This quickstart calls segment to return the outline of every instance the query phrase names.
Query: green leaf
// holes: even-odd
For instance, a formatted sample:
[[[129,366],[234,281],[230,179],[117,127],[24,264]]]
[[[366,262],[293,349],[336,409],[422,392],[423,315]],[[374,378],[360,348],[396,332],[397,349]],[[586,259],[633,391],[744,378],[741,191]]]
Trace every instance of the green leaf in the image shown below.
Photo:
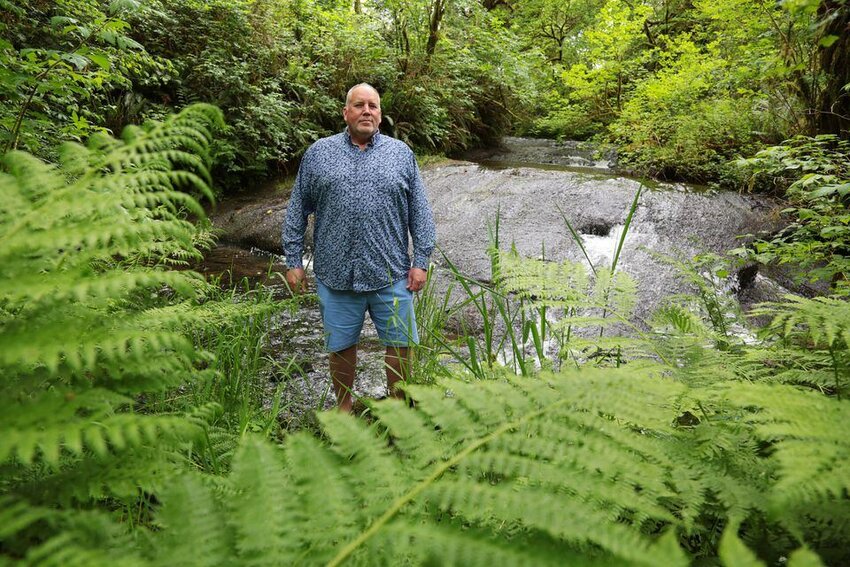
[[[82,56],[78,54],[74,53],[65,53],[61,55],[62,60],[66,61],[70,63],[79,70],[83,70],[89,63],[89,60]]]
[[[816,553],[807,547],[801,547],[793,552],[790,556],[788,562],[788,567],[824,567],[824,564]]]
[[[97,53],[90,53],[86,56],[93,62],[100,67],[106,70],[110,70],[112,65],[109,57],[105,55]]]
[[[822,47],[828,48],[841,38],[836,35],[827,35],[820,39],[819,44]]]
[[[111,14],[132,12],[138,10],[140,3],[138,0],[110,0],[107,10]]]
[[[809,196],[818,198],[830,195],[836,193],[838,190],[838,186],[832,185],[828,185],[809,192]],[[850,186],[850,184],[847,185]]]
[[[50,19],[50,25],[53,27],[67,26],[73,28],[78,24],[78,20],[74,18],[65,16],[55,16]]]
[[[765,563],[759,559],[752,550],[750,550],[738,536],[737,531],[739,526],[738,522],[733,521],[728,524],[722,535],[719,548],[719,556],[724,566],[729,567],[766,567]]]

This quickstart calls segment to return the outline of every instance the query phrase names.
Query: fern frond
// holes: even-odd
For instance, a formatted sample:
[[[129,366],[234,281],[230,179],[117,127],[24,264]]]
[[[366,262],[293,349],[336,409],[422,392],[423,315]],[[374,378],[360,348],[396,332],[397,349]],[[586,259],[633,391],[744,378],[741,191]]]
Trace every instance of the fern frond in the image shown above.
[[[343,459],[320,445],[317,441],[306,434],[297,434],[288,440],[286,449],[288,470],[291,480],[291,486],[298,496],[298,503],[294,511],[298,519],[297,544],[301,552],[294,563],[325,563],[333,557],[334,547],[355,537],[358,531],[357,495],[341,474]]]
[[[653,315],[653,322],[657,332],[667,332],[671,331],[680,335],[692,335],[705,336],[709,334],[708,330],[700,317],[690,309],[672,302],[668,302],[655,311]]]
[[[500,278],[498,284],[507,291],[533,300],[541,305],[564,307],[587,307],[588,288],[590,281],[586,270],[579,264],[566,261],[561,263],[547,262],[523,258],[515,252],[504,252],[499,254]]]
[[[173,481],[169,487],[161,493],[162,505],[157,516],[157,523],[162,530],[161,543],[154,547],[159,565],[192,565],[213,567],[222,564],[222,558],[232,557],[235,543],[232,533],[227,529],[227,517],[222,506],[214,496],[213,491],[198,478],[186,475]],[[194,510],[190,516],[186,514],[186,510]]]
[[[396,448],[402,459],[409,474],[417,476],[429,465],[444,457],[447,449],[433,435],[434,425],[420,412],[410,412],[401,400],[388,400],[384,403],[376,404],[372,410],[382,423],[386,426]]]
[[[730,403],[747,411],[746,420],[754,425],[756,434],[763,440],[772,444],[773,452],[771,459],[777,468],[778,480],[771,500],[776,512],[787,510],[792,503],[800,504],[842,498],[850,488],[850,482],[845,472],[850,465],[850,440],[843,424],[850,423],[850,401],[832,399],[813,392],[804,392],[788,386],[760,384],[746,386],[729,384],[726,395]]]
[[[403,470],[386,445],[378,445],[374,444],[375,434],[359,420],[350,415],[344,415],[337,412],[321,414],[320,419],[324,432],[337,441],[333,446],[341,458],[347,459],[348,466],[342,475],[349,485],[357,487],[360,494],[373,496],[362,499],[360,503],[361,511],[366,518],[373,519],[378,516],[383,508],[403,491],[403,485],[397,481],[404,476]]]
[[[33,548],[27,553],[26,560],[27,564],[55,567],[73,566],[78,567],[103,566],[115,565],[121,567],[145,567],[149,563],[132,551],[132,539],[121,533],[105,514],[84,513],[76,518],[65,520],[62,533],[49,539],[42,544]],[[87,521],[87,525],[82,522]]]
[[[497,522],[517,523],[549,534],[557,539],[578,543],[593,543],[622,559],[651,562],[653,543],[642,536],[639,530],[625,525],[612,528],[611,514],[629,516],[627,507],[614,511],[597,502],[605,499],[541,489],[536,483],[506,481],[503,487],[461,479],[474,471],[472,456],[482,455],[490,444],[511,436],[513,431],[525,438],[526,424],[556,424],[562,416],[575,415],[575,403],[587,403],[586,409],[602,413],[596,396],[576,397],[574,390],[575,383],[541,383],[529,380],[517,380],[507,384],[488,383],[470,384],[452,382],[450,386],[451,397],[440,404],[454,407],[452,421],[440,423],[440,432],[447,432],[450,442],[453,436],[447,428],[462,426],[466,443],[451,442],[456,452],[445,461],[435,464],[435,472],[416,486],[400,502],[406,502],[410,495],[424,489],[429,501],[451,513],[460,513],[473,524]],[[507,420],[500,400],[529,394],[535,398],[535,411]],[[428,390],[415,388],[412,393],[432,419],[441,418],[447,413],[430,414],[428,408],[437,401],[428,395]],[[662,515],[654,520],[670,519],[657,505],[641,511],[637,520],[640,525],[655,512]],[[496,464],[512,462],[515,469],[517,460],[503,457],[483,461],[489,469]],[[363,535],[377,533],[380,523],[390,516],[386,514]],[[561,517],[564,510],[570,510],[575,519]],[[450,476],[446,468],[454,465],[460,466]],[[482,394],[475,391],[479,385],[491,391]],[[491,473],[512,478],[506,470]],[[477,472],[488,479],[487,468]],[[639,422],[646,418],[643,412],[635,421]],[[600,424],[609,421],[604,417],[598,417]],[[398,503],[389,510],[400,510]],[[593,414],[578,414],[591,419]],[[583,394],[590,394],[586,389],[581,388]],[[563,396],[554,395],[553,388]],[[500,395],[491,396],[497,389]]]
[[[459,514],[469,521],[489,525],[494,522],[512,522],[527,529],[540,530],[559,540],[582,544],[592,543],[623,561],[638,564],[685,564],[672,562],[672,557],[653,554],[652,542],[636,531],[622,524],[612,522],[605,512],[585,504],[579,500],[561,496],[554,500],[551,492],[525,487],[520,491],[511,486],[490,486],[482,483],[457,480],[444,480],[426,492],[426,497],[436,506],[448,512]]]
[[[774,317],[770,327],[782,336],[789,338],[802,331],[817,345],[822,347],[847,349],[850,345],[850,303],[838,299],[823,297],[809,299],[786,294],[784,303],[772,303],[762,304],[752,311],[754,315],[768,315]]]
[[[59,278],[47,279],[31,274],[23,275],[12,281],[0,281],[0,296],[7,298],[9,308],[26,304],[29,309],[33,308],[32,303],[47,299],[51,301],[73,300],[85,301],[91,297],[116,296],[132,292],[140,288],[158,288],[166,286],[185,296],[191,297],[195,292],[199,276],[189,272],[168,272],[137,268],[119,272],[106,273],[96,278],[76,280],[72,278]]]
[[[13,536],[37,522],[50,518],[55,512],[45,508],[33,506],[19,498],[8,495],[2,495],[0,498],[0,540],[5,541],[10,541]]]
[[[137,506],[144,495],[161,493],[168,485],[167,479],[177,476],[186,468],[186,439],[165,438],[155,443],[150,441],[141,442],[123,451],[114,451],[104,457],[93,458],[89,453],[77,458],[71,457],[63,459],[59,472],[44,472],[34,476],[23,476],[15,487],[17,493],[24,496],[31,502],[43,505],[49,504],[70,510],[94,502],[105,501],[113,503],[121,503],[126,506]]]
[[[289,563],[376,563],[502,564],[545,563],[552,558],[575,558],[575,564],[677,565],[689,562],[677,538],[716,538],[718,525],[727,525],[718,552],[725,563],[760,560],[736,534],[742,522],[774,522],[812,545],[833,546],[837,537],[850,531],[850,509],[834,495],[848,489],[838,475],[846,466],[844,429],[822,433],[827,423],[845,423],[845,403],[784,386],[738,382],[689,385],[671,378],[665,366],[636,363],[620,370],[587,368],[534,378],[507,377],[488,381],[447,380],[438,387],[407,386],[417,405],[413,410],[396,400],[374,404],[371,425],[333,412],[322,417],[327,444],[300,432],[287,440],[283,464],[274,449],[258,439],[246,439],[234,458],[227,491],[200,494],[203,509],[230,510],[218,552],[221,563],[268,563],[273,557]],[[830,517],[810,507],[817,499],[834,504]],[[176,544],[165,532],[151,542],[157,550]],[[823,414],[823,422],[803,420],[812,411]],[[503,547],[513,551],[499,560]]]
[[[580,567],[600,567],[612,563],[576,552],[570,552],[554,546],[542,536],[531,545],[522,545],[516,542],[497,540],[490,533],[451,523],[447,517],[443,522],[428,525],[397,520],[389,525],[364,551],[362,563],[368,564],[368,557],[388,557],[388,564],[412,564],[419,565],[434,564],[463,567],[522,566],[534,567],[550,565],[554,566],[565,565]]]
[[[628,319],[631,315],[635,305],[637,296],[637,285],[634,279],[625,272],[621,271],[613,272],[609,269],[596,269],[593,291],[591,297],[597,304],[610,309],[623,318]]]
[[[0,442],[0,462],[13,457],[21,463],[31,463],[38,454],[50,465],[58,467],[63,451],[73,455],[82,455],[84,451],[92,451],[101,456],[146,442],[165,441],[169,438],[191,439],[199,433],[196,426],[179,417],[134,415],[114,412],[122,406],[131,404],[132,400],[110,391],[96,388],[85,391],[55,388],[23,402],[16,400],[4,400],[0,402],[5,434]],[[81,414],[87,415],[89,420],[79,420]]]
[[[739,522],[732,522],[726,527],[721,538],[719,549],[719,554],[723,565],[730,567],[766,567],[766,564],[758,558],[754,552],[750,550],[738,536],[736,532],[739,528]]]
[[[236,535],[236,550],[242,563],[248,565],[270,565],[293,564],[298,556],[298,519],[296,510],[299,503],[297,497],[291,492],[293,487],[284,476],[269,473],[283,468],[283,454],[278,449],[253,439],[247,439],[241,446],[234,457],[230,479],[235,494],[229,499],[231,511],[229,521]]]

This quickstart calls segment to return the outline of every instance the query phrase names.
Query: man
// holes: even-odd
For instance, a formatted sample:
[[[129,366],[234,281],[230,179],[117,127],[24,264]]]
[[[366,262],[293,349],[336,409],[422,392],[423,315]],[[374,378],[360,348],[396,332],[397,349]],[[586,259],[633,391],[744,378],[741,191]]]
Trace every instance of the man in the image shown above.
[[[414,155],[407,144],[379,133],[381,113],[379,92],[363,82],[351,88],[346,95],[343,117],[347,126],[343,132],[317,141],[304,153],[287,211],[283,232],[283,245],[288,267],[286,279],[291,289],[298,293],[306,289],[302,262],[304,234],[309,214],[315,213],[314,244],[314,268],[332,379],[340,411],[350,412],[359,338],[367,309],[386,348],[385,361],[389,395],[404,396],[395,386],[409,376],[412,346],[418,343],[412,298],[425,284],[429,258],[435,244],[434,222]],[[409,232],[413,241],[413,259],[409,255]]]

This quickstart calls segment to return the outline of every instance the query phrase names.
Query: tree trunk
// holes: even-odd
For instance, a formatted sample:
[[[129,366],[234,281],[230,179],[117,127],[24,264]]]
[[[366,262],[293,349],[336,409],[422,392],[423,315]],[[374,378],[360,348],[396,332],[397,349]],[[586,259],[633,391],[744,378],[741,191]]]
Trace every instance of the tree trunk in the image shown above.
[[[434,54],[438,40],[441,23],[443,17],[446,9],[446,4],[448,0],[434,0],[430,17],[429,28],[429,35],[426,47],[426,53],[428,57],[432,56]]]
[[[828,46],[821,48],[820,59],[820,67],[825,76],[825,83],[821,93],[816,125],[819,133],[830,133],[845,137],[850,136],[850,4],[842,0],[823,0],[818,13],[825,23],[822,37],[836,36],[838,39]]]

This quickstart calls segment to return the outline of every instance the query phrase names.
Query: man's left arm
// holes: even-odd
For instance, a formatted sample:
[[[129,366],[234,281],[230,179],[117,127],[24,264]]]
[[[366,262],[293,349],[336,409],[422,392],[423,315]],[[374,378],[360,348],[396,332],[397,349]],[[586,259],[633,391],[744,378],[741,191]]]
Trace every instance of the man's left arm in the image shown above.
[[[425,188],[415,157],[411,151],[410,156],[411,178],[411,186],[408,195],[409,229],[413,242],[413,263],[408,275],[408,289],[415,292],[421,290],[425,283],[430,256],[435,246],[436,235],[435,226],[431,209],[427,199]]]

